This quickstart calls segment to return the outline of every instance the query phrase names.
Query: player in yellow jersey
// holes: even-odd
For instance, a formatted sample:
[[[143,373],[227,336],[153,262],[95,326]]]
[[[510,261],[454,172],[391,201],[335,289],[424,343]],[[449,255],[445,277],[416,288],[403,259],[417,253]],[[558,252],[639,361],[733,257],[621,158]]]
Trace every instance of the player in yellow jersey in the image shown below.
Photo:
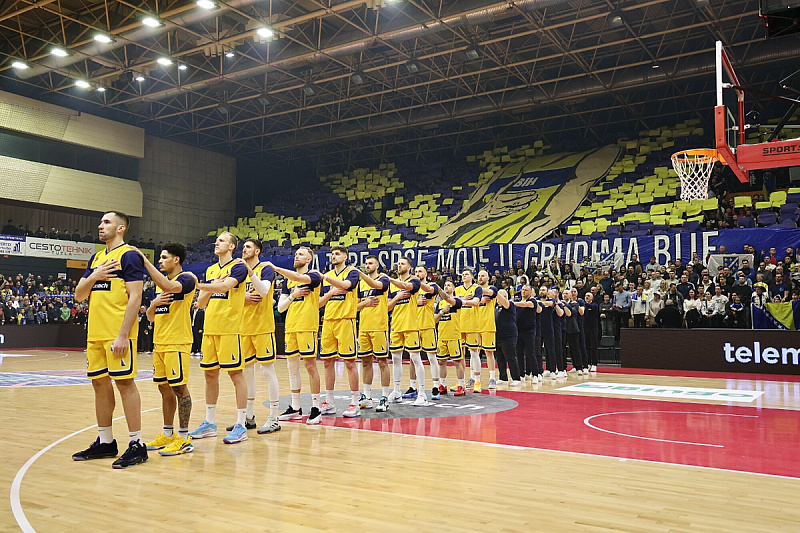
[[[485,352],[490,376],[489,383],[489,389],[496,389],[496,367],[494,355],[496,340],[495,310],[496,304],[495,300],[498,293],[498,288],[489,285],[489,276],[487,270],[481,270],[478,274],[478,287],[481,293],[479,306],[474,309],[480,340],[480,346]],[[480,392],[480,366],[475,378],[474,392]],[[479,353],[478,348],[472,348],[477,359]]]
[[[194,448],[189,435],[189,421],[191,413],[192,401],[187,385],[190,365],[190,351],[193,338],[191,326],[190,312],[196,289],[197,280],[193,273],[183,271],[183,263],[186,257],[185,246],[177,243],[168,243],[161,249],[158,269],[140,252],[146,270],[157,286],[157,296],[151,302],[147,310],[147,319],[154,324],[153,381],[157,384],[162,398],[163,430],[155,439],[147,444],[148,450],[159,450],[159,454],[169,456],[190,453]],[[174,416],[178,410],[179,430],[174,432]]]
[[[87,340],[88,376],[93,385],[99,436],[89,448],[73,455],[73,459],[77,461],[114,457],[119,453],[112,432],[112,420],[115,404],[112,378],[119,391],[128,426],[130,443],[123,455],[112,464],[113,468],[124,468],[145,462],[148,458],[146,446],[141,440],[141,401],[134,379],[137,373],[135,348],[138,334],[137,320],[142,294],[144,275],[144,265],[140,255],[123,241],[129,226],[129,218],[121,212],[113,211],[104,214],[98,227],[99,239],[107,246],[92,257],[83,276],[75,289],[75,300],[80,302],[89,298],[89,312]]]
[[[359,287],[359,300],[358,308],[360,313],[359,326],[358,351],[362,364],[363,393],[359,400],[361,408],[372,408],[371,388],[373,380],[373,360],[377,359],[381,377],[382,395],[376,410],[381,413],[387,411],[389,406],[388,397],[391,384],[391,377],[388,365],[389,346],[388,323],[388,294],[390,286],[389,276],[379,272],[379,259],[373,255],[368,255],[364,262],[364,271]]]
[[[390,341],[390,349],[392,356],[394,389],[390,394],[389,401],[401,403],[403,395],[400,390],[400,385],[402,378],[402,357],[403,349],[409,352],[412,363],[415,367],[419,384],[419,391],[415,400],[412,405],[417,406],[425,406],[432,405],[427,400],[424,387],[425,379],[425,373],[420,354],[419,315],[417,308],[417,293],[422,290],[429,294],[433,290],[411,274],[412,265],[410,259],[403,257],[398,261],[397,270],[399,279],[390,279],[390,283],[400,290],[391,293],[388,307],[392,314]]]
[[[473,376],[466,382],[466,389],[481,392],[480,381],[475,377],[480,375],[481,366],[480,353],[480,335],[477,320],[477,308],[463,308],[460,313],[460,328],[462,344],[462,350],[470,352],[470,364]],[[462,285],[456,287],[455,296],[465,300],[480,299],[482,294],[481,289],[474,281],[472,270],[466,269],[461,273]]]
[[[447,394],[446,387],[443,392],[440,386],[440,375],[439,366],[436,359],[437,342],[436,337],[436,325],[434,317],[435,298],[438,294],[439,286],[434,283],[430,285],[434,292],[430,293],[422,291],[417,294],[417,304],[421,350],[426,353],[430,368],[433,381],[433,387],[431,393],[431,400],[439,400],[441,393]],[[403,394],[403,399],[412,399],[418,396],[416,384],[417,379],[415,366],[411,365],[410,370],[411,383],[409,390]],[[427,269],[419,264],[414,270],[414,274],[423,284],[427,277]]]
[[[245,359],[244,375],[247,386],[247,407],[245,426],[249,430],[256,427],[254,410],[256,389],[255,368],[256,360],[267,380],[270,409],[270,414],[264,425],[257,430],[259,434],[272,433],[281,430],[278,422],[279,396],[279,386],[274,364],[276,356],[274,335],[275,327],[273,307],[273,284],[275,276],[272,267],[260,262],[259,257],[262,250],[262,243],[259,239],[247,238],[243,245],[241,263],[248,269],[242,329],[242,352]]]
[[[454,296],[456,286],[449,280],[444,283],[444,289],[440,288],[438,292],[441,299],[436,305],[434,317],[438,328],[438,343],[437,357],[442,379],[446,378],[448,360],[454,361],[458,383],[454,391],[454,396],[465,396],[465,371],[464,356],[461,346],[461,337],[459,325],[460,316],[465,308],[479,305],[476,299],[463,300]]]
[[[267,261],[276,273],[285,277],[278,305],[278,312],[287,311],[285,330],[285,344],[291,394],[291,404],[279,417],[279,421],[298,420],[302,418],[302,410],[300,406],[301,379],[300,374],[300,359],[302,359],[309,377],[312,401],[312,408],[306,421],[308,425],[319,424],[321,420],[320,401],[320,379],[316,362],[317,350],[317,336],[319,328],[319,299],[322,277],[319,272],[308,270],[314,256],[309,248],[301,247],[294,254],[294,271],[280,268]]]
[[[215,241],[214,250],[219,262],[207,268],[204,283],[199,283],[197,287],[200,292],[198,308],[206,308],[200,367],[204,370],[205,382],[206,417],[201,425],[189,434],[194,438],[216,437],[216,405],[219,395],[219,373],[221,368],[227,372],[234,385],[237,409],[237,422],[231,431],[222,441],[227,444],[234,444],[247,440],[246,417],[247,389],[243,373],[244,359],[241,350],[242,321],[246,288],[247,268],[233,259],[232,255],[238,244],[238,238],[228,232],[222,232]]]
[[[340,246],[332,246],[330,260],[331,269],[323,275],[323,283],[319,306],[325,308],[322,329],[320,357],[323,361],[325,373],[326,397],[321,406],[321,414],[335,414],[334,388],[335,384],[335,362],[337,356],[344,361],[347,371],[352,400],[342,416],[349,418],[360,416],[359,397],[360,399],[358,370],[356,363],[357,348],[356,341],[357,289],[360,279],[359,270],[346,265],[347,255],[347,248]]]

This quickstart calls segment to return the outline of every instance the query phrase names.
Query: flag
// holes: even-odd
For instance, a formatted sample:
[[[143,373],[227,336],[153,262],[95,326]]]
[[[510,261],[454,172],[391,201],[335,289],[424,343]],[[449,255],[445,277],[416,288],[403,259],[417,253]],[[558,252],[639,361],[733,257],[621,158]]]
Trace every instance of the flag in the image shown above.
[[[797,326],[800,325],[800,301],[790,301],[792,302],[768,303],[763,307],[753,306],[753,325],[754,329],[770,329],[797,330]]]
[[[742,260],[747,259],[751,268],[754,268],[754,258],[752,254],[713,254],[708,256],[708,268],[710,276],[713,277],[717,276],[719,271],[724,267],[729,267],[732,273],[734,273],[742,267]]]

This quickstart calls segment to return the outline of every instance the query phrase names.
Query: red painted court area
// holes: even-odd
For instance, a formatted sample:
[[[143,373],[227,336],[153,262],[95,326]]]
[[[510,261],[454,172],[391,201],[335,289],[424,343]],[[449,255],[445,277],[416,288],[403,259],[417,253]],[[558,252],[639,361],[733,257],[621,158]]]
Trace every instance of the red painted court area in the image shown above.
[[[800,478],[800,462],[794,453],[800,446],[800,412],[789,410],[559,394],[499,391],[495,393],[515,400],[519,405],[511,410],[493,414],[440,418],[400,419],[362,419],[324,418],[323,424],[346,428],[424,436],[521,447],[598,455]]]

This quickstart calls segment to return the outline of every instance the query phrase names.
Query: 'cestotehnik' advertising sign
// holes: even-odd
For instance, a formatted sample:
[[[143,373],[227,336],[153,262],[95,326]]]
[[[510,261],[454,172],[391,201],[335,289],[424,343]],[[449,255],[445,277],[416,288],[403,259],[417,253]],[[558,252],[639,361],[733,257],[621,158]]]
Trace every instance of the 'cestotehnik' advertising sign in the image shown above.
[[[27,237],[25,241],[25,256],[61,259],[88,260],[95,252],[95,243],[84,243],[31,237]]]

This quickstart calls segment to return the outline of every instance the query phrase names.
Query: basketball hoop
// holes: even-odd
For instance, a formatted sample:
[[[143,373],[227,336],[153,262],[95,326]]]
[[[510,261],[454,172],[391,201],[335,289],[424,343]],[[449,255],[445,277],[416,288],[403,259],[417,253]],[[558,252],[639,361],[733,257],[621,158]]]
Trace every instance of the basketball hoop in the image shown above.
[[[671,158],[674,169],[680,177],[681,183],[681,200],[687,201],[695,199],[708,199],[708,182],[715,163],[721,159],[716,149],[693,149],[674,153]]]

